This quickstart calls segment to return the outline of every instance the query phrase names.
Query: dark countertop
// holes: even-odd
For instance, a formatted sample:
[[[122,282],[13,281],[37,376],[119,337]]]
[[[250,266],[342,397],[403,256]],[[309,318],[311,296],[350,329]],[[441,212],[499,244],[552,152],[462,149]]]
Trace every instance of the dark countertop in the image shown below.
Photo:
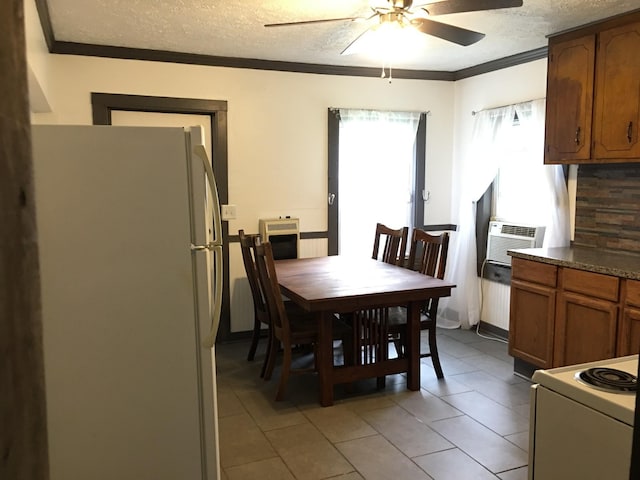
[[[640,280],[640,255],[632,253],[606,250],[586,247],[560,247],[556,248],[536,248],[509,250],[507,254],[513,257],[545,263],[563,267],[567,267],[625,278]]]

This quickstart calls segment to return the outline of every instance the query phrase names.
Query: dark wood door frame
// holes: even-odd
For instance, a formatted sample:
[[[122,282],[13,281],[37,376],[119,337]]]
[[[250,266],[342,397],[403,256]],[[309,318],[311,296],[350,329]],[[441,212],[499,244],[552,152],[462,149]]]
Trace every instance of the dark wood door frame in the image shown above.
[[[228,203],[228,165],[227,122],[227,101],[201,99],[145,96],[120,94],[92,93],[91,97],[93,116],[93,125],[112,125],[111,114],[113,110],[164,113],[189,114],[205,115],[210,117],[212,141],[212,166],[215,173],[220,203],[224,204]],[[223,300],[221,318],[217,341],[224,341],[230,338],[230,300],[229,277],[229,241],[228,222],[222,222],[223,241],[224,277]]]
[[[0,350],[0,454],[0,478],[16,480],[48,480],[47,428],[46,413],[39,264],[35,208],[35,196],[31,144],[23,0],[10,0],[0,3],[0,88],[2,94],[0,101]]]

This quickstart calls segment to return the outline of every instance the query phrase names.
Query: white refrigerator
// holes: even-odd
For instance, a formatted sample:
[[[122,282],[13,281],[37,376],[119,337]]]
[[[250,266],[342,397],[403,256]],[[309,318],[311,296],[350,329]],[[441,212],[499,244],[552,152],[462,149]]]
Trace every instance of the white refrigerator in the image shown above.
[[[214,343],[220,317],[222,282],[222,239],[217,189],[204,147],[201,128],[34,125],[32,131],[37,223],[41,277],[47,421],[51,480],[218,480],[219,464]]]

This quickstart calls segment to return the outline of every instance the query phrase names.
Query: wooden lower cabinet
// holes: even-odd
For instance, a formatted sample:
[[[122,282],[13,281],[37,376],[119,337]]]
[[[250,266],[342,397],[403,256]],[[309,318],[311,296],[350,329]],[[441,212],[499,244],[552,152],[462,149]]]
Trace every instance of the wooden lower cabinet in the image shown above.
[[[566,267],[558,267],[545,263],[517,258],[512,258],[512,273],[509,336],[509,354],[538,368],[551,368],[640,353],[640,280],[623,279],[610,275]]]
[[[627,307],[622,311],[618,334],[617,351],[617,356],[623,356],[636,354],[640,353],[640,309]]]
[[[553,357],[554,319],[556,292],[555,288],[524,281],[512,279],[511,286],[509,337],[509,355],[523,359],[527,362],[541,368],[551,368]]]
[[[617,352],[619,356],[631,355],[640,353],[640,281],[636,280],[626,279],[623,285],[623,294],[622,309],[619,322]]]
[[[558,295],[555,322],[554,355],[553,366],[561,366],[600,360],[616,356],[618,313],[618,304],[610,301],[589,297],[571,292],[563,292]]]

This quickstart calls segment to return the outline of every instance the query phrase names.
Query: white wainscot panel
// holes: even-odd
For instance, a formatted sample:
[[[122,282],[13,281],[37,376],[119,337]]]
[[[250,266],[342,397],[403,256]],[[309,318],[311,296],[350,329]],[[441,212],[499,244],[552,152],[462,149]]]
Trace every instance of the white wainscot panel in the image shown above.
[[[232,243],[229,247],[229,265],[230,297],[230,329],[232,333],[252,330],[254,321],[253,304],[250,288],[246,275],[239,243]]]
[[[299,258],[311,258],[316,257],[327,256],[328,248],[328,239],[324,238],[318,239],[304,239],[300,240],[300,251]]]
[[[499,283],[482,279],[482,305],[481,320],[503,330],[508,331],[509,325],[510,291],[510,287]]]

